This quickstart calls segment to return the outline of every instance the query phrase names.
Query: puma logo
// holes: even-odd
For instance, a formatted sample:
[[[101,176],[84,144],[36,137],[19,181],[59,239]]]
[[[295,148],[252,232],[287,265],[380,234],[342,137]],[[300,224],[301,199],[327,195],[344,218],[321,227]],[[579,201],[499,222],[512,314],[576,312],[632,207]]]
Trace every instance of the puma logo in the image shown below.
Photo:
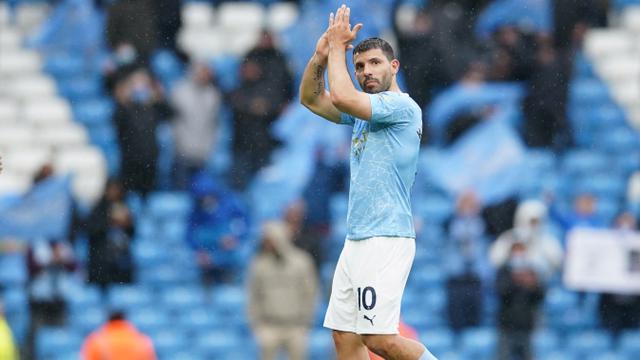
[[[363,315],[365,320],[366,320],[370,321],[372,326],[374,326],[373,319],[377,316],[375,315],[374,314],[372,318],[370,318],[366,315]]]

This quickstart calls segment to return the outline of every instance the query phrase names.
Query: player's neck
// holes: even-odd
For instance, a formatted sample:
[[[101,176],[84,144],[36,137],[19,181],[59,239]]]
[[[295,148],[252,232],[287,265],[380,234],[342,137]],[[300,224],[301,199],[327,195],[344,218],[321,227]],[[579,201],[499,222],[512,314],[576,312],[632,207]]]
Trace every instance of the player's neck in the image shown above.
[[[388,90],[389,91],[395,92],[402,93],[402,91],[399,87],[395,78],[396,77],[394,77],[391,82],[391,84]]]

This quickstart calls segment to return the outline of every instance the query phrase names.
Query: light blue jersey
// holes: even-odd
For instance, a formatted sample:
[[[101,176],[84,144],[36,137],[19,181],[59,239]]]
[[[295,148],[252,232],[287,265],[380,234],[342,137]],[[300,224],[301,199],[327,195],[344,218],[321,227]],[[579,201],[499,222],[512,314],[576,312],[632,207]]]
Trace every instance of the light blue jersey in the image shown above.
[[[343,113],[341,117],[341,123],[353,126],[350,162],[350,184],[347,223],[347,240],[359,240],[377,236],[406,237],[415,238],[410,199],[410,194],[415,178],[422,131],[422,116],[420,107],[405,93],[387,91],[375,94],[368,94],[371,101],[372,115],[370,121],[365,121]]]

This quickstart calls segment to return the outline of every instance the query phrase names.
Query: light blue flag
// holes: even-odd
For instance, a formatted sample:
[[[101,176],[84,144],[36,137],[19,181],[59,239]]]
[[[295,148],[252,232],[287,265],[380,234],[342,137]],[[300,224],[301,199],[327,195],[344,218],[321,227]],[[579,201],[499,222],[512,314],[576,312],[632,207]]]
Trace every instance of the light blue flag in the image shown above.
[[[30,191],[12,205],[0,211],[0,237],[13,237],[28,241],[38,238],[55,239],[62,239],[67,237],[71,218],[72,206],[72,201],[70,189],[70,179],[67,175],[63,177],[51,177],[34,186]]]
[[[475,30],[477,35],[483,38],[488,38],[495,31],[501,27],[506,26],[514,26],[531,31],[542,32],[548,32],[552,30],[553,25],[551,4],[550,0],[496,0],[486,7],[480,15],[477,21]]]
[[[508,123],[499,119],[491,119],[480,123],[466,133],[449,149],[444,151],[432,159],[431,163],[426,166],[430,179],[435,185],[456,196],[465,191],[474,191],[484,205],[496,203],[518,193],[524,172],[523,167],[526,151],[518,135]]]

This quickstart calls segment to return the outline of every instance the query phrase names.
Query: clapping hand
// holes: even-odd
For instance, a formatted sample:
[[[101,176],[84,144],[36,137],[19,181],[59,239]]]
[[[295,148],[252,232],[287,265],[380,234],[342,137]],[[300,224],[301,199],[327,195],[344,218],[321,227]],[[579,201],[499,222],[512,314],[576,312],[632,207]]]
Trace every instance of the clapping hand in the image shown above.
[[[350,9],[343,4],[337,11],[334,18],[333,13],[331,13],[329,21],[329,27],[325,33],[330,47],[335,46],[343,46],[345,50],[350,47],[358,32],[363,26],[361,23],[356,24],[353,28],[351,28],[350,19]]]

